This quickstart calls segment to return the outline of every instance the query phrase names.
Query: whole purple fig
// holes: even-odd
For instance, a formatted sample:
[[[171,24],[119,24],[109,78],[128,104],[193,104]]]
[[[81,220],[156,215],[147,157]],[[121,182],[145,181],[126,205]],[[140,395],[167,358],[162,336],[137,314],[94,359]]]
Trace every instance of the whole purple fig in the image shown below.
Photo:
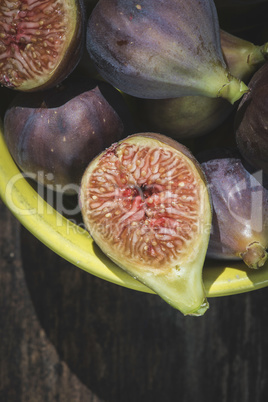
[[[193,95],[198,95],[212,97],[223,97],[233,104],[247,91],[247,86],[228,71],[221,49],[220,33],[216,9],[213,0],[144,0],[140,3],[133,0],[99,0],[89,18],[87,28],[87,50],[103,78],[127,94],[143,98],[159,99]]]
[[[208,257],[223,259],[242,259],[248,267],[256,269],[263,266],[268,256],[267,252],[268,244],[268,198],[267,179],[259,172],[253,173],[243,160],[237,150],[223,149],[209,150],[198,157],[206,177],[210,190],[213,208],[213,213],[211,234],[207,254]]]
[[[221,98],[212,98],[204,96],[181,96],[183,97],[164,99],[153,99],[133,98],[137,111],[137,115],[145,126],[146,130],[160,132],[175,139],[191,138],[203,135],[210,132],[221,124],[231,113],[235,107],[226,100]],[[268,42],[260,46],[257,45],[221,30],[220,32],[221,40],[221,45],[224,57],[231,74],[245,82],[249,80],[255,71],[263,65],[268,58]]]
[[[54,190],[68,193],[77,192],[83,172],[88,164],[96,155],[131,131],[131,126],[127,107],[121,94],[114,88],[106,83],[84,78],[71,77],[58,87],[42,92],[37,92],[32,94],[22,93],[16,96],[5,114],[4,123],[4,136],[9,150],[15,161],[22,171],[29,174],[40,183],[51,186]]]
[[[237,145],[241,153],[246,160],[257,169],[262,169],[267,176],[268,172],[268,92],[268,62],[266,62],[254,75],[250,81],[249,86],[251,90],[241,101],[238,108],[235,119],[235,128]]]

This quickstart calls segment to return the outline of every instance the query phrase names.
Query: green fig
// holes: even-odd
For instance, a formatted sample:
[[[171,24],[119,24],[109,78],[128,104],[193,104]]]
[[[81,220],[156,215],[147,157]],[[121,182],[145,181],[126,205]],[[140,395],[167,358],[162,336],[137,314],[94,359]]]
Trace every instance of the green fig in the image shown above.
[[[103,78],[119,89],[128,94],[143,98],[167,98],[194,95],[225,98],[232,104],[239,99],[248,89],[246,85],[238,79],[232,76],[228,70],[221,51],[220,34],[216,9],[213,0],[164,0],[144,0],[140,2],[132,0],[100,0],[95,7],[89,18],[87,28],[87,49],[92,59]]]
[[[233,105],[224,99],[220,98],[218,99],[200,96],[187,96],[185,97],[162,99],[145,99],[139,98],[133,99],[136,109],[137,116],[143,122],[145,130],[154,131],[158,131],[177,139],[192,138],[203,135],[211,131],[220,125],[230,114],[234,109]],[[222,51],[231,74],[247,83],[253,74],[268,58],[268,43],[258,46],[250,42],[220,30]]]
[[[156,131],[169,136],[177,140],[195,138],[204,135],[211,131],[223,122],[229,116],[233,109],[232,105],[224,99],[213,98],[198,96],[184,96],[184,97],[161,99],[134,99],[135,111],[137,118],[144,129],[148,131]]]

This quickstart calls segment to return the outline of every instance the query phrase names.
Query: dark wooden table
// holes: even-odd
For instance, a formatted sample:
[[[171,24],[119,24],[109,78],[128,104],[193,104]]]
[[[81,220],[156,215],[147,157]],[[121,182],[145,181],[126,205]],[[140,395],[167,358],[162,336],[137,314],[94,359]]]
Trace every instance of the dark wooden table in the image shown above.
[[[43,402],[47,401],[78,402],[158,402],[163,401],[198,402],[264,402],[268,398],[268,289],[227,297],[210,299],[210,308],[203,317],[184,317],[156,296],[137,292],[105,282],[74,267],[48,249],[23,228],[0,200],[0,402]]]

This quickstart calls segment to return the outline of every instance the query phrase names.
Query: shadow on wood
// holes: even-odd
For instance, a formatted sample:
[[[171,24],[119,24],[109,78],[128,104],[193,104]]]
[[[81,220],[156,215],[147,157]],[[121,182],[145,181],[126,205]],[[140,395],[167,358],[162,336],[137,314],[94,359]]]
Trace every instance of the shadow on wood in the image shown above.
[[[161,300],[158,296],[140,293],[103,281],[80,270],[59,257],[22,229],[21,242],[22,258],[26,280],[36,312],[41,324],[50,340],[55,346],[60,356],[84,384],[100,398],[107,402],[142,402],[179,400],[184,402],[201,401],[216,401],[221,394],[221,401],[243,402],[264,401],[268,390],[266,379],[268,374],[267,351],[268,339],[264,334],[267,328],[266,319],[268,310],[266,289],[251,293],[222,298],[210,299],[210,308],[203,317],[185,317]]]

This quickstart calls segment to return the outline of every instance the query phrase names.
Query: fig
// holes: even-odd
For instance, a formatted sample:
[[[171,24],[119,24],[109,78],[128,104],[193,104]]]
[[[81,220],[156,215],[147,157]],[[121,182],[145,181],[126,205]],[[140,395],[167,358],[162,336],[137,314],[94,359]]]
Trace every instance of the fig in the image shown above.
[[[167,137],[156,133],[137,133],[120,141],[104,151],[91,162],[85,171],[82,179],[80,191],[80,202],[82,215],[85,226],[97,244],[105,254],[121,268],[153,290],[169,304],[186,315],[203,315],[208,307],[203,285],[202,274],[204,260],[208,243],[211,220],[211,209],[209,195],[204,176],[197,161],[186,147]]]
[[[138,98],[134,99],[138,116],[148,131],[158,131],[171,137],[178,140],[186,138],[192,138],[203,135],[211,131],[217,127],[230,115],[234,108],[227,100],[220,98],[219,99],[200,96],[184,96],[184,97],[164,99],[144,99]],[[230,72],[238,78],[246,82],[250,79],[253,74],[268,58],[268,43],[259,46],[221,30],[221,43],[223,54]]]
[[[218,99],[201,96],[182,96],[184,97],[161,99],[148,99],[136,98],[134,101],[137,116],[146,131],[155,131],[160,132],[177,140],[195,138],[203,135],[211,131],[223,122],[229,116],[233,109],[232,105],[227,101],[221,98]]]
[[[257,169],[262,169],[265,174],[268,174],[268,101],[268,62],[266,62],[254,75],[250,81],[249,86],[251,90],[239,104],[235,119],[235,133],[238,149],[246,160]]]
[[[223,54],[226,61],[228,67],[232,75],[241,79],[245,82],[248,83],[248,82],[256,71],[268,60],[268,41],[262,45],[256,45],[253,43],[231,34],[221,29],[221,42]]]
[[[55,1],[47,0],[43,1],[21,0],[14,1],[2,0],[0,6],[0,84],[19,91],[32,91],[51,88],[64,80],[74,69],[79,61],[85,46],[85,15],[82,0],[59,0]]]
[[[20,92],[15,98],[5,114],[4,123],[4,137],[10,152],[15,161],[22,171],[28,174],[38,182],[60,192],[73,193],[78,191],[82,175],[89,162],[104,149],[131,132],[131,123],[128,116],[128,109],[122,96],[117,90],[107,83],[84,78],[70,77],[60,85],[45,91],[30,93]]]
[[[245,162],[237,149],[226,149],[222,148],[207,151],[198,157],[208,182],[213,206],[213,213],[211,233],[207,254],[208,257],[220,259],[242,259],[249,268],[256,269],[263,266],[268,256],[267,252],[268,244],[268,196],[267,179],[259,172],[254,172],[250,166]]]
[[[144,0],[140,3],[133,0],[99,0],[88,20],[86,45],[87,49],[101,76],[117,88],[130,95],[145,98],[159,99],[193,95],[198,95],[212,97],[223,97],[233,104],[248,90],[246,85],[238,79],[232,76],[228,70],[222,54],[218,21],[216,9],[213,0],[184,0],[180,1],[172,0]]]

